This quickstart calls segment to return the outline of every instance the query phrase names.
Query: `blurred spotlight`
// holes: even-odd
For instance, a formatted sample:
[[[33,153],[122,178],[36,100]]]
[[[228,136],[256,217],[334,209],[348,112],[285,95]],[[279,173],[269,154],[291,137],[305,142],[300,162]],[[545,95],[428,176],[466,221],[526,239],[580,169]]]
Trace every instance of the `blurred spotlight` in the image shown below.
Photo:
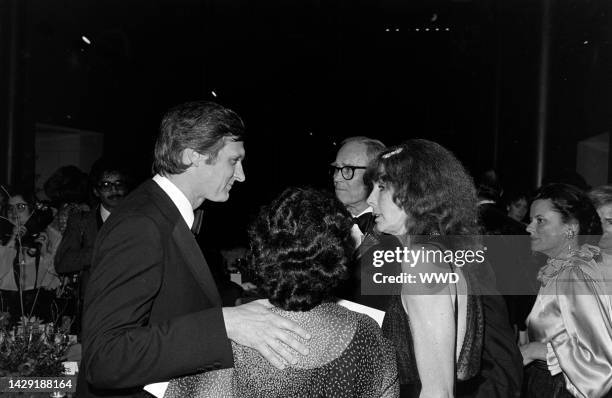
[[[390,29],[388,28],[385,29],[386,32],[390,32]]]
[[[216,98],[217,96],[216,92],[213,90],[211,92],[212,96]]]
[[[91,41],[85,36],[81,36],[82,41],[89,45],[91,44]]]

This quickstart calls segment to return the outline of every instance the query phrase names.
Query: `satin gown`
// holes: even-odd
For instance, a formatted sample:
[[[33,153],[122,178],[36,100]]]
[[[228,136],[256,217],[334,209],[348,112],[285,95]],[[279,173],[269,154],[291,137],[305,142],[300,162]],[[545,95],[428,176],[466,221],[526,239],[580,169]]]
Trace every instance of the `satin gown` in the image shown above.
[[[540,271],[538,278],[542,284],[533,308],[527,320],[530,341],[536,341],[546,344],[547,350],[545,369],[549,372],[541,372],[539,378],[554,378],[557,382],[530,379],[527,388],[528,397],[545,392],[548,396],[567,396],[568,393],[575,397],[606,397],[612,388],[612,312],[610,284],[606,267],[602,262],[598,247],[585,245],[568,259],[549,259],[547,263]],[[541,391],[544,384],[550,391]]]

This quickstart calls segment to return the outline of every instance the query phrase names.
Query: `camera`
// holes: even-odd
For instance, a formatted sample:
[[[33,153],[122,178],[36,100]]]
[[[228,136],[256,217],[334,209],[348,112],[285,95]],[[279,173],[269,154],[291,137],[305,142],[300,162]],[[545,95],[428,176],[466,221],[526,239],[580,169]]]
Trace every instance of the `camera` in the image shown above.
[[[10,221],[4,218],[0,218],[0,245],[4,246],[7,245],[11,237],[13,232],[14,226]]]
[[[45,230],[49,224],[53,221],[54,215],[52,209],[44,203],[37,202],[34,207],[30,217],[25,224],[26,232],[21,238],[21,247],[39,250],[39,243],[35,241],[39,236],[41,232]],[[35,256],[37,252],[33,252]]]

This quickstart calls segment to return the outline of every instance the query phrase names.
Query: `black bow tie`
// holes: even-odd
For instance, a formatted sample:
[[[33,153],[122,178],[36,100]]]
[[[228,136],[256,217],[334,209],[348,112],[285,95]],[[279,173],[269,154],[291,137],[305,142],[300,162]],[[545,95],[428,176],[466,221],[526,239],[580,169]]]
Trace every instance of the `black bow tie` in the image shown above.
[[[359,228],[362,233],[365,234],[368,230],[373,219],[372,212],[368,212],[363,214],[358,217],[353,217],[353,221]]]

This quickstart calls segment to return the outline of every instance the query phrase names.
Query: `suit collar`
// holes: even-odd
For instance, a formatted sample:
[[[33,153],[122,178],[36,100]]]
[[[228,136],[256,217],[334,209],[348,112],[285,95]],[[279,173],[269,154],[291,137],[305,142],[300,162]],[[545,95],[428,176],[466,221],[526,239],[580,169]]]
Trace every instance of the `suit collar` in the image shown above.
[[[197,243],[191,230],[187,228],[185,222],[181,222],[176,224],[173,230],[172,235],[174,241],[178,247],[183,258],[203,291],[212,303],[216,306],[222,306],[222,302],[214,279],[200,248]]]
[[[205,294],[214,305],[221,307],[222,303],[217,288],[209,268],[200,248],[197,243],[193,234],[185,222],[178,209],[174,204],[171,199],[157,183],[152,180],[147,180],[141,187],[151,195],[153,201],[160,211],[173,226],[172,231],[172,237],[187,265]]]
[[[97,229],[99,230],[102,226],[104,222],[101,216],[100,207],[99,205],[95,210],[94,215],[96,223]]]
[[[170,222],[174,225],[180,220],[182,220],[182,217],[178,209],[170,198],[158,184],[151,179],[150,179],[142,184],[142,189],[152,196],[153,202],[159,209],[162,215]]]
[[[183,192],[168,178],[157,173],[153,178],[153,180],[170,198],[181,214],[182,217],[190,229],[194,225],[194,212],[191,204]]]

